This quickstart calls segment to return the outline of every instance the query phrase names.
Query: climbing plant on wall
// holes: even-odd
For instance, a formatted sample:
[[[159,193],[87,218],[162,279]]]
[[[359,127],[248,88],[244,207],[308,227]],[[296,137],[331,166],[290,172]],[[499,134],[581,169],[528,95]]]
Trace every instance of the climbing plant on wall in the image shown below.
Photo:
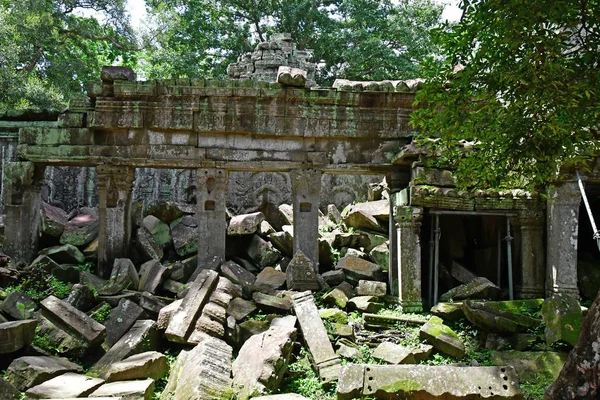
[[[416,99],[421,108],[413,115],[413,124],[421,129],[423,137],[439,139],[429,145],[454,163],[463,186],[486,187],[500,187],[518,184],[533,187],[541,187],[554,177],[561,166],[579,163],[596,150],[600,117],[600,3],[596,0],[571,0],[557,1],[535,0],[463,0],[463,18],[454,28],[439,29],[438,34],[444,62],[428,64],[428,82]],[[464,152],[455,145],[461,139],[472,142],[476,151]]]

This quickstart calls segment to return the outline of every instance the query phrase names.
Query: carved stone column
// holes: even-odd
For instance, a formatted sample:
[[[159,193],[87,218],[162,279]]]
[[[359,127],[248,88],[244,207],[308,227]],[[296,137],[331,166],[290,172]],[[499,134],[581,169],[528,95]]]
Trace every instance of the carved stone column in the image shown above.
[[[11,258],[15,266],[20,267],[27,266],[36,256],[38,249],[41,200],[41,190],[44,178],[44,166],[36,165],[30,162],[10,162],[4,165],[3,178],[3,199],[6,213],[5,228],[4,250]]]
[[[197,212],[196,216],[198,227],[198,269],[218,267],[225,260],[227,223],[226,218],[227,185],[228,171],[221,169],[198,169],[197,174],[198,184],[196,193],[197,197]]]
[[[123,166],[101,165],[96,168],[97,176],[99,204],[98,267],[99,276],[107,277],[110,273],[115,258],[127,257],[131,241],[131,232],[132,228],[131,217],[132,190],[135,173],[135,168]]]
[[[421,223],[423,215],[423,209],[420,207],[406,206],[394,206],[395,233],[392,237],[396,240],[390,243],[390,254],[394,253],[394,257],[390,258],[396,261],[396,264],[390,265],[390,285],[392,294],[399,297],[403,312],[422,312],[421,270],[421,252],[420,241]]]
[[[521,262],[522,266],[521,270],[520,283],[516,288],[516,297],[521,299],[536,298],[540,298],[544,297],[545,291],[545,260],[544,237],[544,215],[542,210],[522,210],[519,214],[519,218],[521,234]]]
[[[294,231],[294,255],[299,249],[309,258],[313,261],[317,274],[319,270],[318,243],[318,225],[319,205],[322,171],[313,169],[303,169],[290,171],[290,176],[292,188],[293,214],[294,222],[293,233]]]
[[[567,182],[550,190],[547,205],[547,257],[546,290],[547,297],[557,292],[576,297],[580,296],[577,284],[577,254],[579,209],[581,198],[577,182]]]

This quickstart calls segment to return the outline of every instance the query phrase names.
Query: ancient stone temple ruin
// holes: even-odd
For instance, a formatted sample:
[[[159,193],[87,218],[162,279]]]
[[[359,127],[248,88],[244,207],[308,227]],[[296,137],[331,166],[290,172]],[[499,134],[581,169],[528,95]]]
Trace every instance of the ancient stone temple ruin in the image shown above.
[[[534,298],[556,292],[577,296],[577,242],[580,195],[574,182],[558,182],[547,200],[522,190],[463,192],[456,189],[451,172],[428,167],[425,152],[411,143],[414,134],[408,124],[419,81],[357,82],[338,80],[331,89],[314,86],[315,65],[308,62],[310,52],[297,50],[288,35],[279,35],[229,67],[227,80],[191,79],[140,81],[128,67],[104,67],[100,81],[89,83],[87,99],[72,100],[67,111],[59,114],[34,113],[0,116],[0,143],[2,147],[2,195],[5,226],[4,251],[18,264],[26,265],[37,256],[41,199],[58,198],[64,169],[79,167],[64,201],[79,199],[75,206],[99,206],[98,269],[106,278],[115,259],[128,256],[135,234],[132,227],[133,199],[145,201],[156,193],[169,192],[195,206],[194,220],[197,225],[198,266],[207,267],[226,262],[227,213],[261,210],[287,202],[293,205],[293,252],[306,254],[319,273],[325,270],[319,267],[319,211],[329,203],[344,206],[357,200],[366,200],[367,177],[385,178],[389,189],[389,289],[406,310],[420,310],[438,303],[441,293],[470,280],[461,274],[475,273],[504,290],[507,298]],[[159,183],[166,176],[167,186]]]

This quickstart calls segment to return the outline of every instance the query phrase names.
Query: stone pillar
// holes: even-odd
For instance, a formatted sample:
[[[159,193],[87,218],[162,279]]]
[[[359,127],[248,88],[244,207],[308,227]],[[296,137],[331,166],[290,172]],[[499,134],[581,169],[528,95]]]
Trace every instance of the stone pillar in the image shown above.
[[[521,235],[521,271],[520,282],[516,287],[516,297],[520,299],[536,298],[540,298],[544,297],[545,291],[545,260],[544,237],[544,213],[540,210],[522,210],[519,214],[519,219]]]
[[[196,193],[197,199],[197,212],[196,216],[198,227],[198,269],[216,267],[225,261],[227,221],[226,216],[227,184],[228,171],[221,169],[198,169],[197,174],[198,184]]]
[[[579,292],[577,284],[577,251],[579,211],[581,196],[576,182],[566,182],[550,190],[547,205],[547,261],[546,284],[546,293],[548,297],[555,293],[562,293],[579,298]]]
[[[318,239],[318,226],[319,206],[321,183],[321,171],[313,169],[302,169],[289,172],[292,186],[293,213],[294,225],[293,230],[294,254],[300,249],[314,264],[315,270],[318,274],[319,268]]]
[[[126,258],[130,247],[132,226],[131,219],[132,189],[135,173],[135,168],[123,166],[101,165],[96,168],[98,186],[99,210],[98,261],[98,274],[106,278],[110,273],[115,258]]]
[[[3,198],[6,214],[4,248],[5,253],[10,256],[15,266],[20,267],[27,266],[36,256],[38,249],[41,200],[41,191],[44,178],[44,166],[36,165],[30,162],[10,162],[4,165],[3,178]]]
[[[404,312],[422,312],[421,274],[421,252],[420,241],[421,223],[423,215],[423,209],[420,207],[406,206],[394,206],[395,212],[394,218],[395,224],[394,243],[390,242],[391,248],[390,253],[394,252],[395,256],[396,264],[390,265],[390,285],[392,294],[399,297],[401,307]]]

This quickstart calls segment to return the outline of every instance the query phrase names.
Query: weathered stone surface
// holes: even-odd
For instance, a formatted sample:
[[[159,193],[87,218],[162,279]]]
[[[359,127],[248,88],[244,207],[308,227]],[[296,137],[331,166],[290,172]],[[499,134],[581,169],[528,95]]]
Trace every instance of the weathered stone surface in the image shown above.
[[[284,86],[305,87],[307,80],[308,72],[305,70],[299,68],[295,68],[287,66],[279,66],[277,74],[277,82]]]
[[[339,284],[343,282],[345,279],[345,274],[343,270],[335,270],[331,271],[323,272],[322,276],[323,280],[330,286],[334,286]]]
[[[279,259],[281,259],[282,255],[271,243],[264,240],[259,236],[255,234],[252,239],[247,250],[248,256],[258,265],[262,268],[275,265]]]
[[[286,273],[276,270],[272,267],[266,267],[256,276],[256,280],[253,287],[257,290],[275,290],[280,289],[284,287],[286,283]]]
[[[227,314],[233,316],[236,321],[240,321],[249,315],[257,309],[256,305],[251,301],[245,300],[241,298],[235,298],[230,301],[227,310]]]
[[[168,201],[164,201],[156,204],[148,208],[147,213],[148,215],[152,215],[163,221],[168,224],[181,217],[185,215],[190,215],[195,213],[195,206],[188,204],[184,204]]]
[[[0,377],[0,397],[4,400],[20,400],[21,398],[21,392],[18,390],[11,384],[7,381]]]
[[[559,341],[563,341],[573,346],[577,343],[580,335],[583,319],[580,306],[578,301],[572,297],[562,294],[554,294],[553,296],[545,300],[542,306],[542,315],[546,325],[545,330],[546,343],[550,345]]]
[[[41,317],[36,333],[40,336],[46,338],[50,347],[54,348],[57,354],[67,357],[73,357],[80,358],[84,357],[89,353],[90,345],[87,341],[83,339],[78,335],[61,329],[57,326],[51,323],[48,319]]]
[[[414,316],[415,315],[404,317],[398,317],[387,315],[365,313],[362,315],[363,319],[364,326],[368,328],[389,329],[394,329],[400,324],[406,324],[415,326],[419,326],[423,325],[428,322],[428,319],[424,317]]]
[[[142,380],[135,380],[105,383],[93,392],[91,393],[89,397],[110,397],[108,398],[120,397],[124,400],[151,400],[153,395],[155,383],[153,379],[146,379]]]
[[[70,244],[64,244],[66,245],[50,247],[40,251],[40,255],[46,255],[58,264],[81,264],[85,262],[85,258],[78,248]]]
[[[145,310],[147,314],[152,316],[153,318],[157,317],[161,309],[165,307],[168,304],[164,301],[171,301],[170,298],[161,297],[148,292],[143,292],[139,300],[139,306]]]
[[[253,336],[244,343],[232,367],[234,388],[239,391],[239,399],[245,399],[265,393],[278,387],[289,362],[291,355],[296,334],[296,329],[292,327],[275,326],[260,334]]]
[[[541,324],[541,320],[507,311],[503,311],[489,306],[482,302],[466,301],[463,304],[463,311],[468,320],[476,326],[488,332],[507,334],[521,332],[527,329],[535,329]]]
[[[183,301],[183,298],[178,300],[174,301],[165,307],[162,308],[159,312],[156,324],[157,324],[157,329],[162,331],[166,330],[171,319],[173,315],[178,309]]]
[[[93,292],[88,286],[80,284],[74,284],[71,292],[65,300],[65,302],[71,305],[77,309],[81,311],[86,312],[90,310],[94,306],[95,302],[95,297]]]
[[[347,307],[350,311],[359,310],[363,312],[372,313],[376,313],[384,307],[384,303],[380,302],[378,297],[370,296],[357,296],[349,299]]]
[[[117,307],[111,310],[109,318],[103,323],[106,328],[106,338],[104,342],[105,347],[111,347],[132,327],[135,322],[142,317],[144,310],[135,303],[126,299],[121,299]]]
[[[257,278],[250,272],[243,268],[239,265],[232,261],[226,261],[221,267],[221,274],[232,282],[241,286],[243,290],[244,296],[249,297],[252,292],[253,286]]]
[[[452,300],[479,299],[485,299],[494,300],[498,298],[500,294],[500,289],[494,284],[484,277],[479,277],[465,284],[460,285],[452,289],[445,293],[440,297],[440,301],[447,302]]]
[[[33,387],[26,391],[26,395],[30,398],[41,399],[48,399],[71,398],[86,397],[104,383],[104,379],[95,378],[70,372],[58,376],[47,381],[39,385]]]
[[[425,340],[437,350],[452,357],[461,358],[465,355],[465,348],[464,344],[453,330],[442,323],[444,322],[438,317],[434,316],[424,325],[423,325],[419,332],[420,339]]]
[[[410,348],[402,346],[389,342],[383,342],[374,350],[372,355],[374,359],[384,362],[388,364],[415,364],[415,358]]]
[[[433,350],[433,346],[426,344],[420,343],[422,344],[417,345],[417,347],[411,348],[411,353],[413,354],[414,358],[417,363],[425,360],[428,359],[431,354]]]
[[[380,266],[382,270],[387,271],[389,270],[389,259],[390,257],[388,245],[384,243],[374,247],[369,253],[369,258],[375,263]]]
[[[319,290],[320,285],[319,284],[315,270],[315,265],[301,250],[297,250],[292,260],[288,265],[286,270],[287,282],[287,288],[290,290],[302,291],[311,290]]]
[[[268,235],[269,240],[277,250],[278,250],[284,255],[288,257],[293,257],[293,226],[289,225],[284,225],[281,232],[275,232]]]
[[[135,289],[139,288],[139,278],[138,273],[132,261],[126,258],[118,258],[114,260],[112,271],[109,282],[109,286],[111,286],[122,289],[128,288]]]
[[[152,215],[147,215],[142,221],[142,225],[152,236],[156,244],[160,246],[164,249],[172,242],[172,238],[170,228],[168,224],[162,221],[156,217]]]
[[[48,272],[50,272],[59,265],[54,260],[47,256],[42,254],[35,258],[27,268],[29,270],[42,270]]]
[[[462,307],[462,302],[450,303],[440,302],[435,305],[430,311],[432,314],[441,318],[445,321],[456,321],[464,317],[464,313]]]
[[[343,309],[347,306],[348,298],[345,292],[338,288],[335,288],[329,292],[322,297],[322,301],[326,304],[333,305]]]
[[[358,285],[356,288],[356,294],[359,296],[385,296],[387,292],[387,284],[384,282],[372,281],[364,280],[360,280]]]
[[[198,259],[197,255],[195,255],[180,261],[176,261],[171,267],[171,273],[170,278],[176,281],[184,283],[188,282],[188,281],[196,269],[198,265]]]
[[[310,400],[305,397],[300,395],[291,393],[286,394],[269,395],[265,396],[254,397],[253,400]]]
[[[0,310],[7,315],[8,315],[15,319],[20,320],[30,319],[33,314],[38,308],[37,304],[27,296],[17,291],[12,291],[0,305]]]
[[[290,204],[280,204],[278,208],[280,215],[285,223],[285,225],[293,225],[293,206]]]
[[[116,66],[103,66],[102,69],[100,78],[103,82],[126,81],[135,81],[137,76],[134,72],[130,67]]]
[[[240,334],[240,343],[244,343],[247,340],[252,336],[264,332],[269,329],[270,325],[268,321],[247,320],[239,324]]]
[[[204,306],[209,300],[210,295],[216,286],[219,278],[215,271],[203,270],[191,285],[189,290],[179,308],[173,315],[165,332],[167,339],[177,342],[184,343],[192,332]]]
[[[106,338],[106,328],[82,312],[78,310],[69,304],[53,296],[50,296],[40,303],[43,310],[43,315],[59,327],[80,337],[92,345],[101,343]]]
[[[145,227],[140,227],[136,232],[137,242],[136,240],[137,249],[144,260],[161,260],[164,254],[161,246],[157,243],[152,235]]]
[[[269,235],[276,232],[274,228],[270,225],[268,221],[264,220],[266,221],[262,221],[258,227],[257,231],[260,236],[264,238],[268,238]]]
[[[107,382],[131,380],[149,378],[159,380],[168,373],[169,367],[166,356],[156,351],[151,351],[133,355],[110,366],[105,376]]]
[[[325,321],[342,324],[346,324],[348,321],[348,317],[347,313],[339,309],[335,308],[330,308],[326,309],[320,309],[318,310],[320,318]]]
[[[387,229],[380,224],[378,220],[364,211],[360,210],[352,210],[345,215],[343,213],[342,221],[346,226],[351,227],[357,229],[361,229],[377,231],[387,233]]]
[[[599,344],[600,332],[600,292],[590,307],[583,323],[579,340],[573,349],[569,354],[568,358],[557,379],[550,386],[546,392],[544,398],[545,400],[566,399],[597,399],[599,394],[598,379],[600,375],[600,348]]]
[[[515,371],[510,367],[464,367],[442,366],[408,365],[355,365],[344,366],[341,373],[337,395],[339,400],[347,400],[364,397],[372,397],[384,399],[402,399],[406,398],[439,400],[448,399],[467,399],[486,398],[518,400],[522,398]]]
[[[494,365],[510,366],[514,368],[519,378],[520,382],[529,381],[534,381],[543,378],[554,381],[557,378],[567,359],[568,354],[549,351],[531,352],[512,351],[503,351],[493,352],[491,356],[491,360]]]
[[[7,369],[6,373],[6,377],[15,387],[21,391],[25,391],[30,388],[64,373],[69,372],[82,372],[84,368],[74,363],[70,362],[67,358],[46,356],[25,356],[14,360]]]
[[[378,265],[356,257],[350,256],[346,256],[339,260],[334,269],[342,269],[346,275],[346,279],[355,284],[361,279],[370,280],[376,280],[380,277],[381,269]]]
[[[390,204],[389,200],[380,200],[376,201],[372,201],[354,204],[350,206],[342,213],[342,217],[349,214],[354,211],[361,211],[385,223],[389,220],[389,212]]]
[[[132,328],[113,346],[107,351],[105,355],[92,366],[91,371],[99,376],[104,376],[107,372],[110,366],[132,355],[153,350],[157,348],[159,338],[156,329],[156,325],[154,321],[150,320],[139,320],[134,323]]]
[[[463,266],[455,261],[453,261],[451,267],[451,274],[455,279],[461,283],[467,283],[477,278],[475,274]]]
[[[198,227],[195,219],[192,216],[186,215],[173,221],[170,225],[174,246],[176,251],[179,256],[184,257],[192,254],[198,252]]]
[[[356,348],[348,346],[344,344],[340,344],[338,349],[336,350],[336,354],[347,359],[350,359],[355,360],[361,357],[361,351]]]
[[[66,212],[59,208],[43,202],[42,204],[41,217],[41,224],[40,228],[41,232],[48,235],[56,238],[60,238],[68,221],[68,216]]]
[[[160,400],[222,400],[231,390],[231,368],[232,348],[222,340],[207,336],[198,345],[188,352],[182,351],[169,377],[169,380]]]
[[[254,234],[258,229],[261,223],[265,220],[265,215],[261,212],[254,212],[256,213],[238,215],[233,217],[230,221],[227,230],[227,234],[235,236],[240,235],[247,235]]]
[[[80,272],[79,268],[75,265],[60,265],[54,268],[53,268],[51,272],[53,276],[62,282],[72,283],[76,283],[80,281]]]
[[[75,217],[66,224],[63,232],[60,238],[60,244],[70,244],[76,246],[84,246],[90,243],[98,236],[99,228],[99,221],[97,216],[84,215],[80,215]]]
[[[320,317],[311,292],[307,291],[302,293],[295,294],[293,297],[294,310],[300,324],[304,339],[311,353],[322,384],[337,380],[339,376],[340,368],[340,360],[334,352],[333,348],[328,338],[326,330]]]
[[[164,279],[166,279],[168,274],[168,270],[166,267],[162,266],[160,262],[156,260],[150,260],[141,265],[139,275],[140,276],[138,290],[141,291],[146,291],[151,293],[155,293]]]
[[[257,307],[267,312],[284,313],[292,309],[292,304],[289,299],[284,297],[274,296],[256,292],[252,297]]]

